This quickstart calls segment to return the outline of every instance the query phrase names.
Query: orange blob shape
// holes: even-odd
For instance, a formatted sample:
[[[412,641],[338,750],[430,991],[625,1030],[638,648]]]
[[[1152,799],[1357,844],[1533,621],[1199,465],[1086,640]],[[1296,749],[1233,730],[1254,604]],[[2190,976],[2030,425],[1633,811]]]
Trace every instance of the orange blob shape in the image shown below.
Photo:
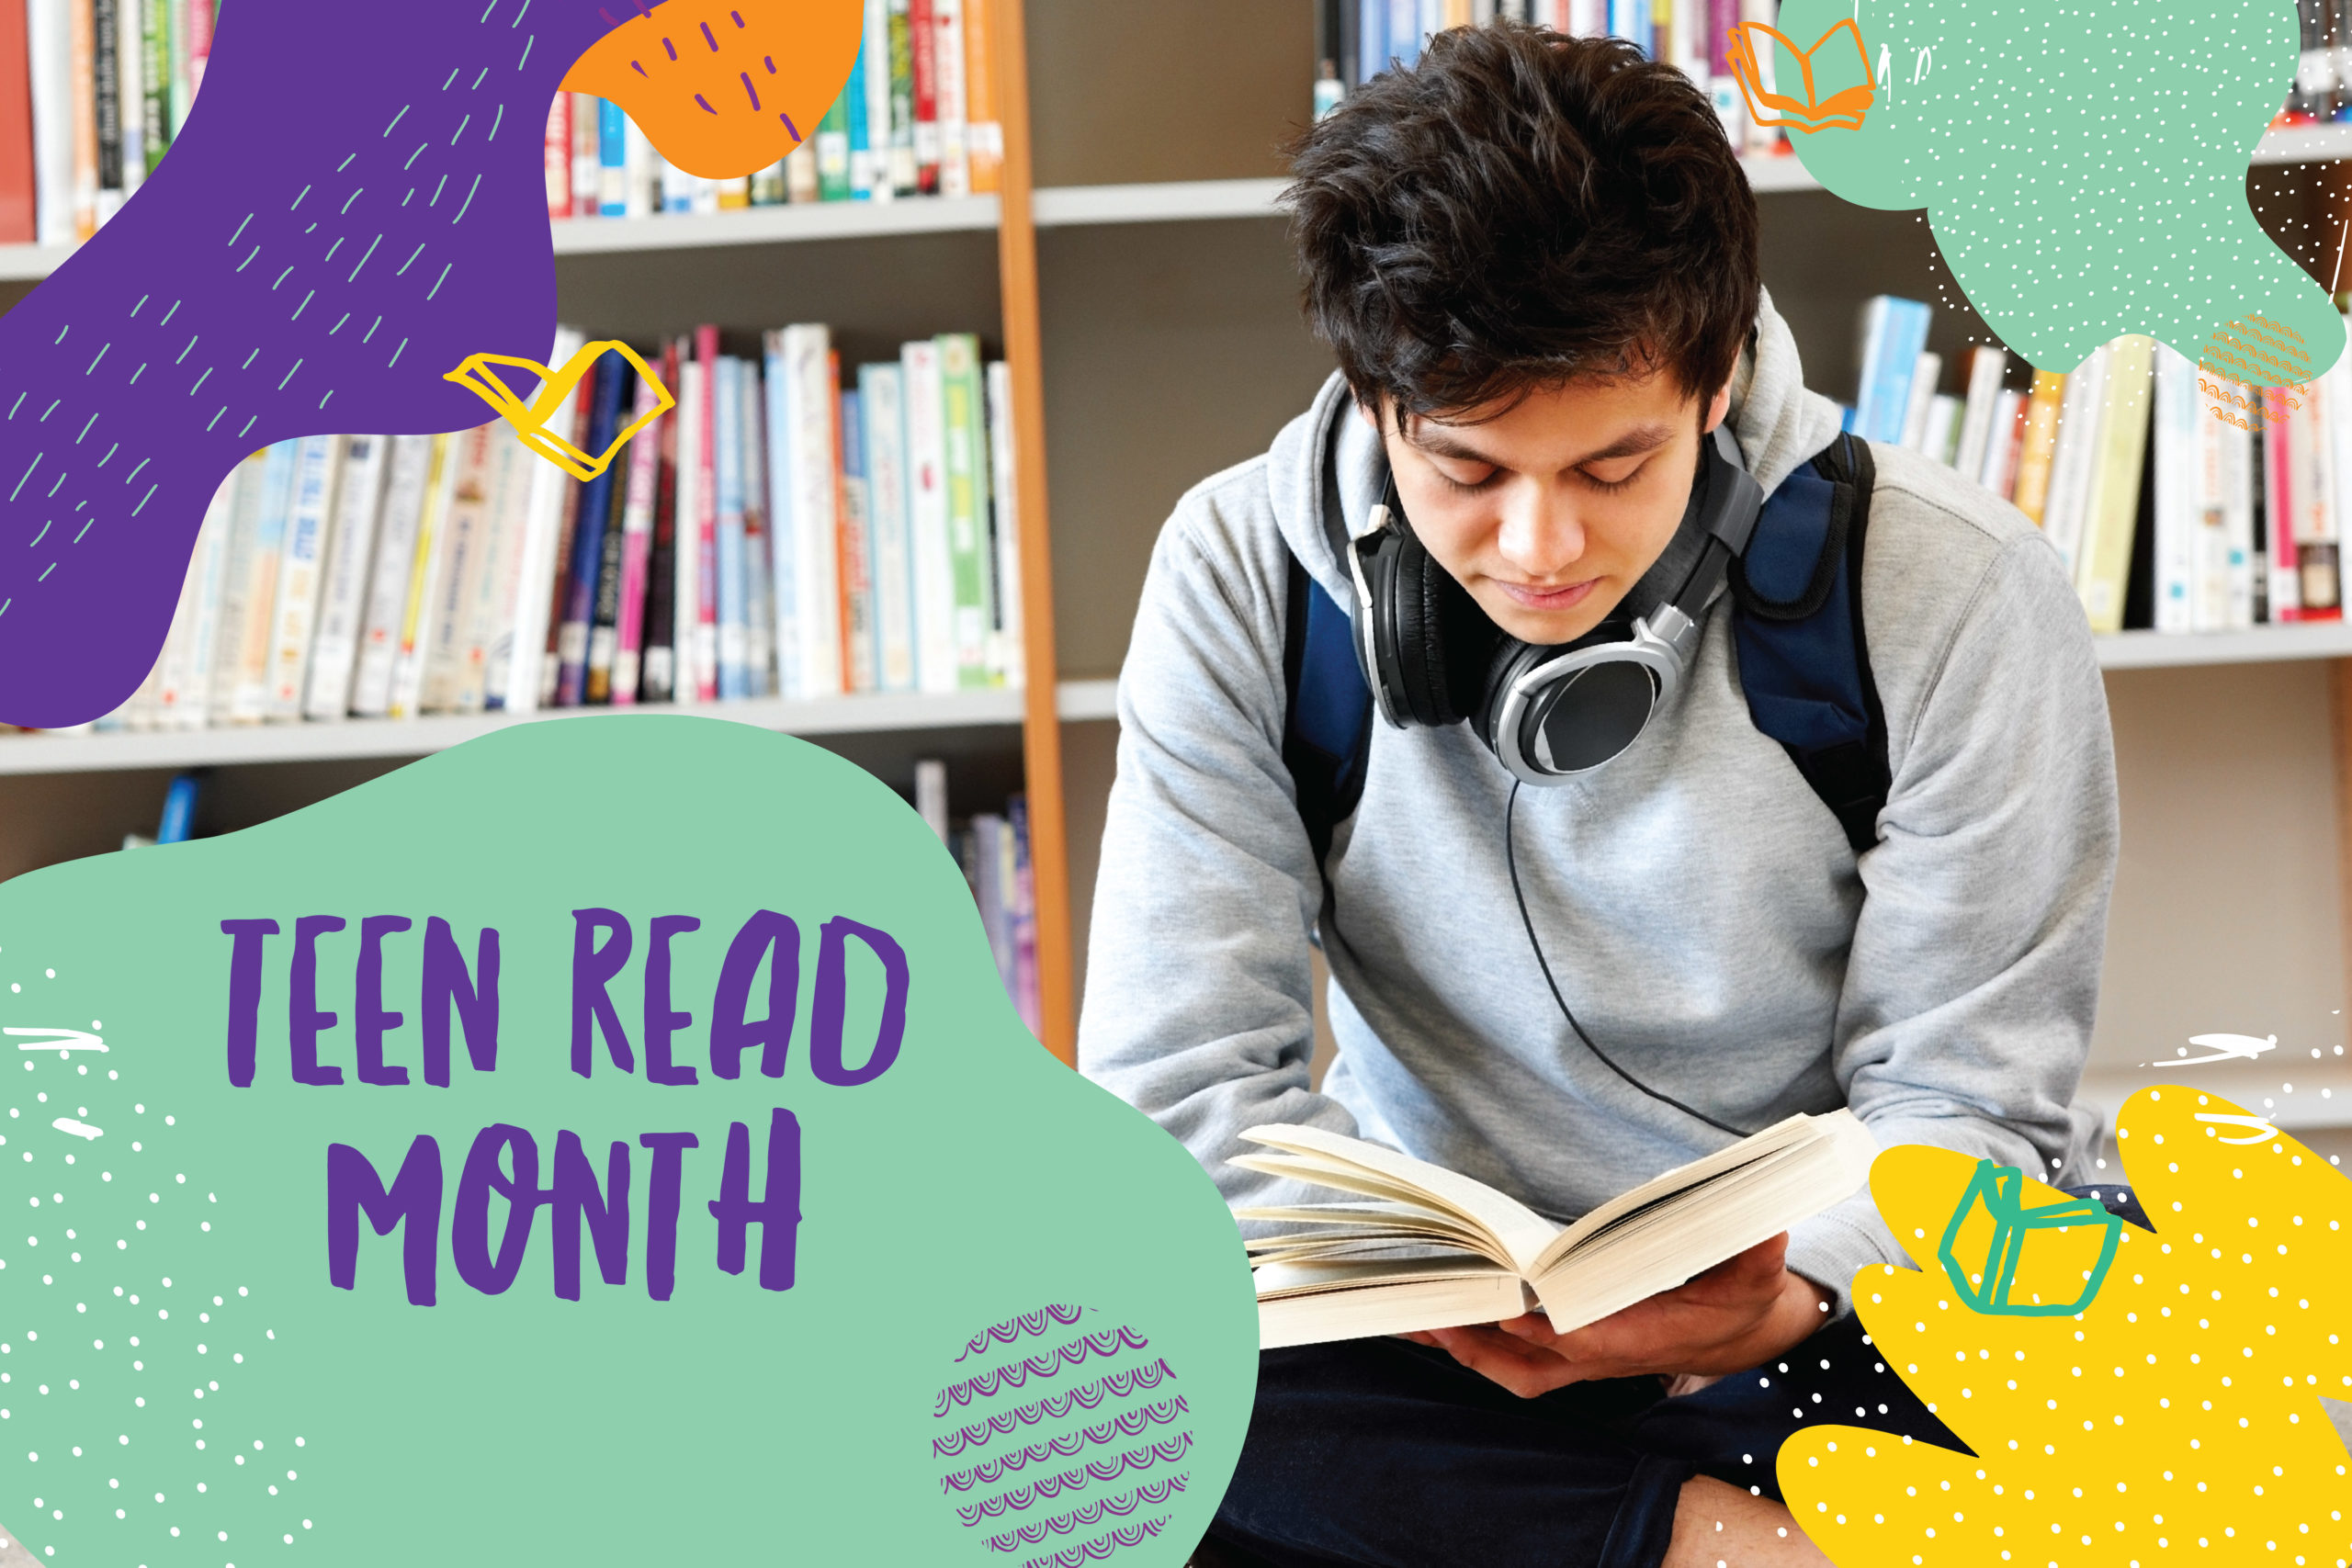
[[[808,139],[844,87],[862,39],[863,8],[858,0],[666,0],[617,26],[575,62],[561,86],[616,102],[669,161],[691,174],[715,179],[734,179],[770,166]]]

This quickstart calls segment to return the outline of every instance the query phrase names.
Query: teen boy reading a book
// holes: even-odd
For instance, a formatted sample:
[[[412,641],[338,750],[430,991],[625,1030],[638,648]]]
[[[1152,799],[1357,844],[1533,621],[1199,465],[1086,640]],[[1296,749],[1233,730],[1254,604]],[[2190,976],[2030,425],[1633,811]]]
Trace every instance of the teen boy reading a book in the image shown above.
[[[1804,387],[1792,334],[1759,285],[1756,203],[1707,100],[1684,77],[1614,39],[1573,40],[1511,25],[1441,34],[1415,69],[1386,73],[1299,141],[1292,199],[1308,313],[1340,369],[1267,452],[1187,493],[1157,544],[1120,689],[1122,735],[1095,903],[1080,1065],[1187,1144],[1237,1205],[1329,1198],[1229,1166],[1250,1125],[1303,1122],[1375,1141],[1476,1178],[1560,1220],[1785,1115],[1850,1106],[1882,1145],[1929,1143],[2062,1180],[2098,1138],[2097,1117],[2071,1103],[2091,1027],[2118,828],[2107,715],[2086,619],[2055,556],[2022,514],[1921,455],[1873,445],[1860,601],[1888,771],[1884,800],[1855,842],[1745,700],[1727,593],[1697,613],[1696,649],[1637,740],[1598,770],[1522,791],[1474,723],[1373,724],[1360,800],[1317,854],[1285,746],[1290,561],[1362,622],[1347,551],[1385,493],[1474,608],[1471,647],[1621,637],[1687,575],[1696,543],[1683,523],[1710,433],[1724,423],[1764,493],[1840,439],[1838,407]],[[1772,1452],[1804,1421],[1835,1418],[1951,1441],[1862,1342],[1848,1294],[1858,1268],[1911,1264],[1862,1192],[1691,1281],[1561,1338],[1542,1319],[1267,1351],[1250,1438],[1202,1562],[1638,1568],[1826,1562],[1777,1501]],[[1310,939],[1328,957],[1337,1064],[1311,1092]],[[1487,672],[1407,645],[1470,708]]]

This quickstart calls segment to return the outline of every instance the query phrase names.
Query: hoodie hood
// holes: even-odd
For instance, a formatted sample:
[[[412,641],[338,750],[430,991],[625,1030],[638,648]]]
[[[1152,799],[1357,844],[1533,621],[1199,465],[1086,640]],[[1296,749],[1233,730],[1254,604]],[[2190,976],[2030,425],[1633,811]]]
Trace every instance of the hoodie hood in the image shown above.
[[[1352,604],[1352,589],[1343,553],[1345,541],[1362,530],[1379,495],[1384,459],[1376,434],[1355,412],[1344,377],[1334,370],[1307,411],[1283,428],[1268,452],[1270,498],[1286,546],[1337,604]],[[1759,288],[1758,311],[1752,336],[1736,361],[1726,418],[1749,470],[1768,495],[1791,473],[1827,446],[1842,428],[1838,404],[1805,388],[1794,338],[1770,301],[1769,290]],[[1672,546],[1629,597],[1624,610],[1636,614],[1658,595],[1657,582],[1673,573],[1682,552]]]

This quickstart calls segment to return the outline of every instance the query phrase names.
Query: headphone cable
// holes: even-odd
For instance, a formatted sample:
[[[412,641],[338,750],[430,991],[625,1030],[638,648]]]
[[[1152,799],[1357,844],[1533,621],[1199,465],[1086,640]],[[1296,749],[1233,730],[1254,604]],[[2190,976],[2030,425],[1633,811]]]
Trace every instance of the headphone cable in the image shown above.
[[[1558,1009],[1575,1034],[1591,1054],[1623,1081],[1644,1093],[1736,1138],[1751,1135],[1642,1083],[1603,1052],[1582,1029],[1565,1000],[1540,944],[1523,893],[1516,863],[1514,825],[1516,802],[1522,782],[1514,778],[1506,813],[1506,859],[1515,899],[1532,952]]]

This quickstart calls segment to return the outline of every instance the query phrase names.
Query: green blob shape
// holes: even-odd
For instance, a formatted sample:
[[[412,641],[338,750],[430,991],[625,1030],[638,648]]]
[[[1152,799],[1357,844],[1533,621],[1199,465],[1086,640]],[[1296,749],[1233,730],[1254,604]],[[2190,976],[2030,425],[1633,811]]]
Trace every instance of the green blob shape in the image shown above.
[[[1244,1247],[1211,1179],[1174,1139],[1042,1051],[1006,999],[964,877],[939,842],[888,787],[817,747],[724,721],[650,716],[521,726],[467,744],[277,821],[221,839],[72,862],[0,886],[0,1022],[12,1028],[0,1074],[0,1522],[45,1562],[167,1568],[638,1561],[1012,1563],[1123,1531],[1107,1561],[1173,1568],[1201,1536],[1232,1472],[1255,1390],[1258,1320]],[[468,1149],[494,1122],[528,1130],[547,1187],[560,1130],[576,1132],[602,1184],[610,1144],[627,1142],[632,1167],[626,1284],[605,1284],[583,1226],[580,1301],[555,1296],[551,1209],[538,1205],[512,1286],[487,1295],[458,1276],[450,1236]],[[841,916],[889,933],[908,964],[904,1042],[888,1070],[859,1085],[818,1082],[810,1061],[821,927]],[[390,1185],[418,1134],[437,1139],[444,1184],[434,1307],[407,1302],[402,1240],[359,1223],[355,1289],[328,1282],[328,1145],[358,1148]],[[748,916],[764,908],[797,923],[801,955],[788,1061],[768,1078],[753,1048],[732,1082],[712,1076],[707,1031],[723,956]],[[496,1067],[478,1072],[453,1019],[449,1087],[422,1081],[421,950],[430,916],[448,919],[470,969],[481,926],[501,932]],[[763,1228],[750,1228],[742,1273],[721,1272],[714,1215],[731,1122],[747,1126],[751,1197],[765,1194],[772,1115],[783,1107],[800,1127],[800,1214],[790,1289],[762,1289]],[[628,915],[634,952],[609,991],[637,1068],[619,1072],[598,1035],[590,1077],[571,1071],[573,909]],[[383,942],[387,1061],[408,1067],[405,1088],[357,1082],[354,1027],[361,919],[384,914],[414,921]],[[269,919],[254,1084],[229,1083],[230,919]],[[321,1061],[342,1068],[340,1087],[293,1082],[288,1022],[296,918],[343,917],[316,944]],[[649,1082],[643,990],[652,918],[688,915],[701,929],[670,937],[675,1064],[697,1070],[694,1085]],[[653,1159],[640,1134],[695,1134],[683,1158],[673,1296],[650,1299],[646,1267]],[[866,1066],[884,1015],[884,961],[846,942],[844,1066]],[[1050,1517],[1066,1527],[1009,1558],[987,1538]],[[976,1505],[1026,1484],[1030,1506],[986,1516]],[[492,1198],[487,1239],[496,1251],[510,1205]],[[767,1012],[763,969],[748,1012]]]
[[[2020,1169],[1983,1159],[1979,1163],[1941,1237],[1937,1257],[1948,1279],[1973,1310],[1984,1314],[2029,1317],[2074,1315],[2088,1307],[2103,1282],[2120,1245],[2123,1221],[2094,1199],[2072,1199],[2030,1209],[2022,1207],[2023,1177]],[[2102,1232],[2100,1254],[2077,1296],[2060,1303],[2013,1302],[2009,1296],[2023,1248],[2035,1230],[2069,1230],[2076,1226],[2098,1226]],[[1980,1288],[1955,1250],[1964,1227],[1980,1210],[1992,1223],[1993,1234],[1980,1271],[1984,1281]]]
[[[2221,0],[2188,6],[2088,0],[2021,6],[1975,0],[1787,0],[1777,26],[1804,48],[1841,19],[1857,20],[1880,85],[1860,128],[1789,133],[1806,171],[1843,199],[1881,209],[1924,209],[1956,282],[2006,344],[2040,369],[2072,371],[2098,346],[2125,333],[2146,333],[2196,362],[2209,338],[2233,321],[2267,317],[2299,333],[2314,378],[2342,353],[2346,329],[2327,296],[2263,231],[2245,197],[2249,156],[2291,85],[2300,39],[2292,0]],[[1782,51],[1776,71],[1781,92],[1801,97],[1794,66]],[[1854,68],[1849,48],[1838,85]]]

